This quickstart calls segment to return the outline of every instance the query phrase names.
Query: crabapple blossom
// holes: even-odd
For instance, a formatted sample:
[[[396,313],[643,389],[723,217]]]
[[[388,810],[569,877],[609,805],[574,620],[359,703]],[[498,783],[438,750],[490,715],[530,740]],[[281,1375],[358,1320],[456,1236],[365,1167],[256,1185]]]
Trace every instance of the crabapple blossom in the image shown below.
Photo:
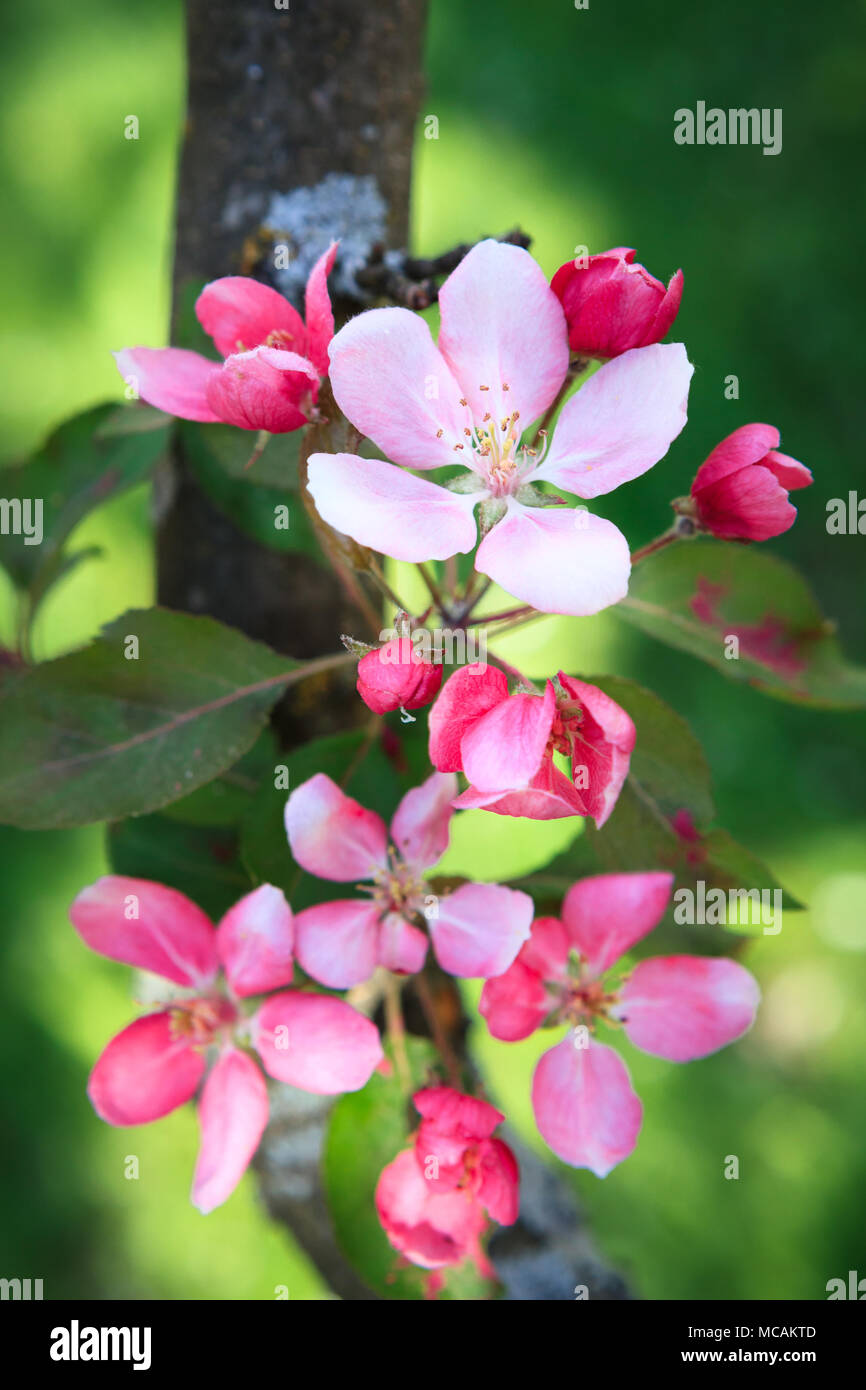
[[[431,1270],[457,1264],[469,1256],[486,1278],[495,1274],[479,1243],[490,1218],[503,1226],[512,1224],[518,1215],[518,1166],[510,1147],[492,1133],[505,1117],[491,1105],[443,1085],[417,1091],[412,1099],[422,1118],[413,1147],[402,1151],[381,1173],[376,1192],[376,1208],[391,1245],[414,1264]]]
[[[465,978],[488,977],[506,970],[529,935],[533,906],[530,896],[500,885],[468,883],[435,900],[432,911],[427,910],[432,896],[423,876],[445,854],[457,785],[455,776],[437,772],[403,797],[390,824],[390,838],[383,819],[346,795],[327,775],[319,773],[298,787],[288,799],[284,820],[293,857],[308,872],[332,881],[368,885],[369,899],[353,898],[322,903],[303,910],[295,918],[296,956],[306,973],[330,988],[346,988],[365,982],[379,964],[397,973],[412,974],[423,968],[429,940],[418,924],[425,923],[438,964],[451,974]]]
[[[674,876],[667,873],[625,873],[586,878],[573,885],[564,899],[561,918],[537,918],[530,938],[509,970],[484,985],[479,1008],[493,1036],[510,1042],[525,1038],[542,1026],[568,1024],[569,1034],[539,1059],[532,1082],[532,1104],[539,1131],[552,1150],[567,1164],[590,1169],[602,1178],[634,1150],[642,1119],[642,1104],[633,1089],[626,1066],[615,1050],[591,1036],[599,1020],[623,1028],[631,1043],[649,1054],[681,1063],[706,1056],[740,1037],[752,1025],[760,995],[753,976],[733,959],[681,955],[646,959],[618,981],[605,978],[626,952],[656,926],[666,909]]]
[[[427,661],[416,649],[409,635],[395,637],[364,655],[358,663],[357,690],[367,706],[378,715],[401,708],[409,710],[425,706],[433,700],[441,685],[443,670],[442,665]]]
[[[763,424],[750,424],[738,428],[716,446],[698,470],[691,488],[690,498],[679,510],[693,517],[698,526],[719,538],[755,541],[766,540],[783,533],[793,525],[797,511],[788,499],[788,492],[811,485],[812,473],[803,464],[777,451],[781,436],[776,428]]]
[[[335,329],[326,280],[336,257],[337,244],[333,243],[314,265],[306,285],[305,318],[279,292],[248,276],[223,277],[206,285],[196,301],[196,316],[225,359],[221,364],[187,349],[128,348],[113,354],[123,378],[136,381],[139,396],[161,410],[184,419],[209,423],[222,422],[244,429],[283,434],[305,425],[313,415],[321,380],[328,372],[327,348]]]
[[[585,257],[582,262],[568,261],[553,276],[551,287],[561,302],[567,320],[569,343],[572,351],[583,357],[610,359],[630,350],[658,343],[667,334],[679,310],[683,287],[683,272],[678,270],[666,287],[640,264],[634,263],[634,249],[614,248],[605,252]]]
[[[521,692],[509,695],[507,677],[497,668],[472,665],[457,670],[446,683],[429,716],[431,762],[442,771],[463,771],[472,785],[453,802],[458,808],[478,807],[506,815],[548,820],[572,815],[591,816],[600,828],[610,815],[626,777],[635,740],[635,727],[629,715],[599,688],[560,672],[554,681],[547,680],[543,695]],[[571,779],[554,764],[554,753],[566,754],[571,764]]]
[[[356,316],[336,334],[329,349],[331,389],[343,413],[390,461],[343,453],[313,453],[308,462],[309,490],[324,521],[356,541],[409,563],[438,560],[472,550],[479,535],[474,512],[480,503],[481,538],[474,567],[520,599],[546,612],[586,616],[619,601],[627,591],[630,563],[627,541],[614,524],[582,509],[577,512],[537,486],[544,483],[590,500],[642,475],[661,458],[684,425],[691,368],[682,344],[637,348],[602,367],[562,408],[552,440],[534,445],[529,427],[555,403],[568,377],[569,355],[564,311],[539,266],[524,249],[488,240],[474,247],[444,283],[439,294],[441,329],[437,346],[423,320],[404,308],[377,308]],[[411,472],[462,464],[462,474],[443,487]]]
[[[70,906],[70,919],[85,943],[100,954],[153,973],[168,982],[162,1006],[134,1021],[107,1044],[92,1070],[87,1092],[98,1115],[114,1126],[136,1125],[159,1119],[194,1097],[204,1079],[198,1103],[201,1140],[191,1199],[202,1212],[209,1212],[229,1198],[254,1154],[268,1119],[268,1095],[263,1074],[245,1047],[253,1047],[270,1076],[316,1094],[333,1094],[362,1088],[384,1056],[374,1024],[343,1001],[283,987],[291,981],[293,966],[293,915],[281,891],[267,883],[242,897],[214,927],[207,915],[182,893],[149,880],[110,875],[81,891]],[[242,1000],[275,989],[255,1013],[244,1013]],[[208,1071],[207,1053],[216,1055]]]

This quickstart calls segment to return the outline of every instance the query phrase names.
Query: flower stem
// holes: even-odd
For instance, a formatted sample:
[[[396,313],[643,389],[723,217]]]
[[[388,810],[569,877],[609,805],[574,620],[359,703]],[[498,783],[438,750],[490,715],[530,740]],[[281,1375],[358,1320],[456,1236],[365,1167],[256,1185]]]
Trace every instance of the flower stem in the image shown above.
[[[675,526],[643,547],[632,553],[631,561],[632,567],[641,560],[680,539],[681,535]]]
[[[393,1045],[395,1064],[403,1092],[408,1094],[411,1088],[411,1075],[406,1044],[406,1035],[401,1003],[401,983],[397,977],[389,971],[385,986],[384,1000],[386,1023],[389,1038]]]

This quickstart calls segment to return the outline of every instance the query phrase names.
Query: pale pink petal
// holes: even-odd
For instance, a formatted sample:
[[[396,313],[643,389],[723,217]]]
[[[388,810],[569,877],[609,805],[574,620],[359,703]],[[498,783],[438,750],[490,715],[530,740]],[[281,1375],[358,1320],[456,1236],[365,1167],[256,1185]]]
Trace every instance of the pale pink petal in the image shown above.
[[[590,616],[621,600],[627,592],[630,569],[629,547],[623,535],[611,522],[591,514],[566,508],[528,508],[511,501],[507,515],[483,539],[476,557],[476,570],[490,577],[510,594],[544,612],[578,616]]]
[[[449,827],[453,809],[451,804],[458,790],[456,777],[451,773],[435,772],[421,785],[410,790],[401,800],[391,823],[392,841],[408,864],[419,871],[432,867],[444,854],[449,842]]]
[[[407,921],[398,912],[389,912],[378,926],[377,960],[380,965],[398,974],[415,974],[423,968],[428,948],[428,940],[424,932]]]
[[[182,893],[152,881],[109,874],[81,891],[70,906],[69,915],[76,930],[90,948],[111,959],[146,970],[184,986],[200,986],[212,979],[218,968],[215,931],[207,915]]]
[[[385,462],[342,453],[311,455],[308,461],[308,487],[319,514],[329,525],[358,542],[394,558],[413,563],[445,558],[472,550],[478,536],[472,512],[479,496],[455,493]]]
[[[435,955],[443,970],[462,978],[486,978],[501,974],[512,964],[522,944],[529,936],[533,913],[533,901],[527,894],[495,884],[473,884],[469,883],[439,900],[438,916],[430,921],[429,929]]]
[[[546,756],[542,761],[539,770],[526,788],[511,792],[481,792],[470,786],[452,803],[456,809],[484,809],[494,813],[513,817],[540,820],[560,819],[576,815],[585,816],[590,813],[582,791],[578,791],[569,779],[555,765],[551,756]]]
[[[319,381],[318,372],[308,360],[294,352],[270,347],[260,346],[250,351],[228,357],[220,370],[209,379],[207,389],[209,403],[219,419],[240,428],[278,433],[290,432],[308,423]]]
[[[285,810],[285,824],[293,858],[309,873],[336,882],[371,879],[376,869],[387,864],[387,831],[384,823],[378,815],[349,797],[326,774],[318,773],[291,792]]]
[[[489,410],[498,421],[518,411],[521,428],[527,428],[553,401],[565,377],[569,360],[566,322],[562,307],[539,266],[526,250],[489,239],[475,245],[441,287],[439,295],[441,318],[439,349],[450,366],[478,423]]]
[[[293,919],[291,910],[281,890],[269,884],[262,884],[259,888],[241,898],[223,917],[217,928],[217,948],[229,983],[236,996],[245,997],[285,986],[292,979],[293,943]]]
[[[346,417],[395,463],[416,469],[428,469],[468,461],[470,453],[463,431],[471,424],[466,408],[459,403],[463,393],[433,341],[427,324],[410,310],[392,307],[369,310],[351,319],[333,338],[330,348],[330,379],[335,399]]]
[[[201,1212],[208,1213],[225,1202],[237,1186],[256,1150],[267,1123],[269,1110],[266,1084],[258,1065],[246,1054],[232,1047],[224,1052],[212,1069],[205,1083],[198,1108],[201,1136],[200,1148],[193,1181],[191,1201]]]
[[[506,676],[497,668],[480,663],[473,663],[454,672],[445,683],[429,715],[430,740],[429,753],[431,763],[441,771],[459,771],[463,768],[461,745],[464,734],[480,717],[508,698],[508,684]]]
[[[567,892],[562,909],[562,919],[572,942],[584,958],[592,975],[600,975],[657,925],[665,913],[674,879],[671,873],[647,872],[597,875],[580,880]]]
[[[187,1101],[194,1095],[205,1069],[205,1061],[201,1054],[190,1047],[188,1036],[175,1036],[171,1014],[166,1011],[150,1014],[136,1020],[109,1042],[94,1065],[88,1084],[88,1095],[98,1115],[112,1125],[123,1126],[147,1123],[162,1117]]]
[[[642,1120],[642,1105],[632,1087],[626,1064],[612,1048],[590,1039],[588,1046],[576,1046],[580,1036],[572,1034],[542,1056],[536,1066],[532,1086],[532,1104],[539,1132],[556,1155],[571,1166],[589,1168],[601,1179],[634,1150]]]
[[[685,424],[689,384],[693,370],[682,344],[656,345],[629,350],[600,368],[564,406],[556,425],[550,450],[534,477],[544,479],[583,498],[595,498],[644,473],[663,457]]]
[[[208,400],[207,390],[209,382],[221,371],[221,364],[209,360],[197,352],[174,348],[154,349],[139,347],[113,353],[119,371],[126,382],[133,387],[140,398],[155,407],[179,418],[207,423],[218,422],[222,417],[214,411]]]
[[[777,449],[780,441],[779,431],[775,427],[760,423],[752,423],[737,428],[714,448],[699,468],[692,485],[692,491],[715,484],[724,478],[762,460],[772,450]]]
[[[296,957],[305,972],[320,983],[335,989],[348,988],[364,982],[371,976],[378,961],[378,928],[379,910],[370,899],[336,900],[316,905],[297,914],[294,921]]]
[[[652,958],[638,964],[621,990],[617,1013],[631,1042],[646,1052],[674,1061],[683,1062],[705,1056],[732,1042],[751,1027],[761,994],[754,978],[740,963],[727,958],[673,956]]]
[[[334,318],[326,281],[333,267],[338,248],[338,242],[332,242],[328,249],[315,263],[308,279],[305,294],[305,312],[307,336],[305,353],[323,377],[329,373],[328,347],[334,335]]]
[[[556,701],[553,684],[547,681],[544,696],[518,693],[499,703],[469,728],[462,738],[463,770],[473,787],[482,792],[513,790],[527,786],[539,769],[551,731],[555,715]]]
[[[246,276],[228,276],[212,281],[204,287],[196,302],[196,314],[204,330],[212,338],[223,357],[248,351],[266,342],[271,334],[279,332],[280,338],[274,345],[305,356],[306,332],[301,316],[285,297],[265,284]]]
[[[378,1031],[372,1022],[343,1001],[329,997],[292,991],[278,994],[266,1000],[257,1017],[255,1044],[267,1072],[274,1078],[315,1094],[335,1094],[362,1089],[382,1059],[383,1053]]]

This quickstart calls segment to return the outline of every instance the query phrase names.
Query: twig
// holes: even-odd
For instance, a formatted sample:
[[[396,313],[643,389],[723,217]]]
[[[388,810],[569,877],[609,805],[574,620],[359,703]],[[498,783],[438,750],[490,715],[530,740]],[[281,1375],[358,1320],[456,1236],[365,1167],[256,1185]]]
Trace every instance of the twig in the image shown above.
[[[417,311],[425,309],[438,300],[438,288],[436,281],[453,271],[473,247],[474,243],[461,244],[433,258],[412,257],[404,253],[387,255],[383,243],[377,243],[372,249],[367,264],[355,272],[355,282],[364,290],[377,297],[389,299],[396,304]],[[531,243],[531,237],[516,228],[496,239],[503,243],[514,245],[527,249]]]

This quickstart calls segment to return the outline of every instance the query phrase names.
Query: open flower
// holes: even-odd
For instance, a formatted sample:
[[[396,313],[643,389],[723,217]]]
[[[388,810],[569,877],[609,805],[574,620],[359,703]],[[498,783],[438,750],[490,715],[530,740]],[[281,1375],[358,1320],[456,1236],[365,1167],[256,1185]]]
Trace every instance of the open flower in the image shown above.
[[[536,262],[523,249],[487,240],[474,247],[443,285],[439,297],[442,324],[437,348],[424,321],[404,308],[373,309],[355,317],[334,337],[330,349],[330,378],[335,398],[346,417],[393,462],[347,454],[313,454],[309,460],[309,489],[324,520],[356,541],[406,562],[438,560],[472,550],[478,538],[474,510],[480,502],[483,536],[474,565],[516,597],[546,612],[580,615],[595,613],[626,595],[630,566],[628,543],[616,527],[605,519],[551,502],[535,485],[543,481],[588,500],[643,474],[662,457],[683,426],[691,369],[682,344],[639,348],[602,367],[563,407],[551,444],[534,446],[523,432],[555,402],[568,372],[569,354],[563,309]],[[444,488],[408,471],[464,464],[463,475]]]
[[[781,436],[776,428],[764,424],[750,424],[738,428],[718,444],[699,468],[691,488],[691,513],[699,526],[721,539],[761,541],[781,534],[793,526],[798,511],[789,501],[788,492],[811,485],[812,475],[808,468],[796,460],[777,451]]]
[[[183,419],[211,423],[222,422],[245,429],[285,434],[307,423],[314,412],[320,381],[328,373],[328,346],[335,329],[326,282],[338,248],[333,243],[314,265],[306,285],[305,320],[279,292],[245,275],[225,277],[207,284],[195,303],[197,317],[225,360],[221,364],[187,349],[130,347],[114,354],[121,375],[135,385],[138,395],[157,408]]]
[[[435,1086],[417,1092],[412,1098],[422,1118],[413,1147],[400,1153],[382,1172],[376,1190],[376,1207],[390,1243],[414,1264],[431,1270],[457,1264],[469,1256],[486,1278],[495,1275],[479,1243],[490,1219],[507,1226],[517,1219],[519,1170],[511,1148],[492,1134],[505,1117],[487,1102],[467,1096],[447,1086]]]
[[[551,281],[551,287],[562,303],[568,326],[569,344],[572,351],[584,357],[610,359],[632,349],[657,343],[667,334],[679,310],[683,287],[683,273],[679,269],[666,287],[640,264],[634,262],[634,249],[614,248],[605,252],[585,257],[581,262],[570,261],[561,266]]]
[[[426,924],[436,958],[443,969],[462,978],[485,978],[506,971],[529,934],[533,905],[527,894],[495,884],[465,884],[446,896],[434,897],[422,874],[437,863],[447,848],[456,780],[452,775],[436,773],[403,797],[390,824],[391,845],[383,819],[344,794],[326,774],[316,774],[290,795],[284,816],[293,857],[306,871],[331,881],[370,884],[368,897],[325,902],[298,913],[295,919],[296,956],[306,973],[330,988],[349,988],[368,979],[378,964],[405,975],[422,969],[429,944],[420,924]]]
[[[208,917],[182,893],[151,881],[114,875],[104,877],[78,894],[70,909],[71,921],[86,944],[104,956],[150,972],[172,983],[162,1007],[137,1019],[109,1042],[93,1068],[87,1091],[97,1114],[113,1126],[137,1125],[159,1119],[194,1097],[207,1071],[199,1102],[201,1145],[193,1183],[192,1202],[205,1213],[225,1202],[241,1178],[257,1147],[268,1118],[267,1087],[258,1065],[239,1043],[256,1049],[265,1071],[278,1080],[320,1095],[361,1089],[383,1057],[376,1026],[343,1001],[296,990],[272,994],[253,1015],[242,1012],[241,1000],[286,985],[292,977],[293,917],[282,893],[267,883],[238,900],[215,929]],[[211,1049],[216,1057],[208,1072],[206,1055]]]
[[[458,808],[481,808],[506,815],[548,820],[572,815],[591,816],[600,828],[610,815],[628,772],[636,731],[630,716],[599,688],[559,672],[555,682],[548,680],[543,695],[521,692],[509,695],[507,677],[497,668],[471,665],[456,671],[447,681],[429,716],[431,762],[442,771],[463,771],[472,785],[453,802]],[[554,753],[566,754],[571,764],[571,779],[554,764]]]
[[[592,1037],[598,1021],[622,1027],[632,1044],[652,1055],[679,1062],[702,1058],[740,1037],[751,1026],[759,1000],[758,986],[748,970],[727,957],[668,956],[644,960],[617,982],[604,978],[623,955],[659,923],[668,903],[674,875],[662,873],[633,873],[594,876],[574,884],[563,900],[562,919],[540,918],[534,923],[530,940],[507,973],[484,984],[479,1008],[493,1036],[509,1041],[524,1039],[542,1025],[568,1024],[569,1035],[540,1058],[533,1077],[532,1102],[538,1129],[554,1153],[571,1166],[588,1168],[601,1178],[634,1150],[642,1119],[642,1104],[632,1088],[627,1066],[613,1049]]]

